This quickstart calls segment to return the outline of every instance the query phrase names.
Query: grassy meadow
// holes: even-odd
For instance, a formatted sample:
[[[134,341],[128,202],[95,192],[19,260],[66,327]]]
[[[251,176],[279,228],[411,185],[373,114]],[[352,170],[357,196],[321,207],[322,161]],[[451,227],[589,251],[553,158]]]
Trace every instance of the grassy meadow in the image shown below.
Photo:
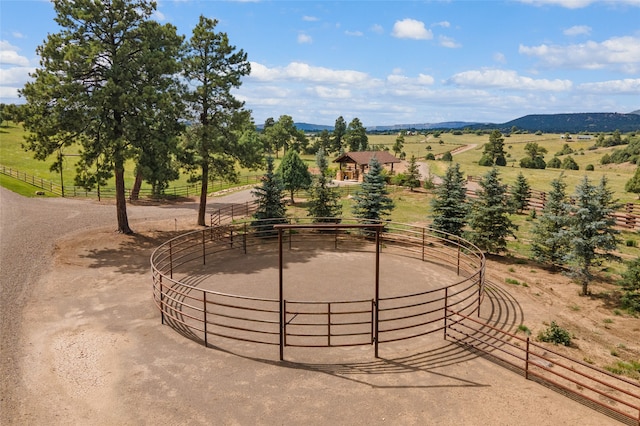
[[[561,138],[562,134],[514,134],[505,138],[505,149],[507,153],[507,166],[499,168],[501,178],[504,183],[513,184],[519,172],[523,172],[533,190],[549,191],[551,180],[556,178],[563,172],[568,186],[567,190],[571,194],[579,181],[586,175],[596,184],[603,175],[607,177],[609,184],[621,202],[638,202],[636,195],[624,192],[624,185],[633,175],[636,166],[631,163],[600,165],[600,158],[606,153],[610,153],[614,147],[591,150],[587,149],[594,144],[594,140],[574,140],[568,142]],[[453,155],[454,161],[460,164],[464,174],[479,177],[486,173],[488,168],[478,165],[484,145],[488,140],[488,134],[464,133],[458,136],[448,131],[438,134],[405,136],[404,151],[408,160],[414,154],[418,160],[428,164],[432,174],[443,175],[448,166],[447,162],[436,160],[428,161],[424,158],[429,152],[438,155],[465,146],[473,148]],[[56,183],[60,183],[60,173],[48,170],[53,158],[46,161],[35,160],[32,153],[22,149],[25,133],[21,126],[11,123],[0,127],[0,164],[23,171]],[[537,170],[519,168],[519,162],[525,155],[524,146],[529,142],[536,142],[548,151],[544,158],[547,162],[567,143],[576,152],[571,155],[580,167],[579,171],[552,169]],[[65,148],[63,175],[65,185],[72,185],[75,178],[78,147]],[[397,134],[379,135],[368,135],[370,145],[385,146],[391,149]],[[129,161],[126,168],[125,178],[127,187],[131,187],[134,180],[134,163]],[[170,183],[170,188],[187,185],[188,175],[181,174],[180,179]],[[303,160],[311,167],[315,167],[315,155],[302,155]],[[241,177],[261,174],[263,171],[241,170]],[[588,164],[594,165],[594,171],[584,171]],[[283,153],[281,153],[275,163],[276,168]],[[113,182],[109,182],[107,186],[114,186]]]

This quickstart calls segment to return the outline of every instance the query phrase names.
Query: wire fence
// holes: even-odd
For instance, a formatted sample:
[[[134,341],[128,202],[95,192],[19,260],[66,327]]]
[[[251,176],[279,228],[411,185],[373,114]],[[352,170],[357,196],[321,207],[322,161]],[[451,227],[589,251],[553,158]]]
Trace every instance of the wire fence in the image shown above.
[[[116,192],[114,187],[99,186],[90,190],[80,186],[70,185],[63,185],[16,169],[11,167],[0,165],[0,173],[19,180],[40,189],[62,197],[85,198],[93,198],[98,200],[115,198]],[[144,198],[157,199],[190,197],[199,195],[201,190],[201,183],[195,183],[178,186],[172,186],[158,193],[154,193],[153,189],[149,187],[142,187],[137,193],[137,197]],[[215,192],[239,186],[253,184],[260,182],[262,175],[249,175],[241,177],[238,181],[234,182],[223,180],[214,180],[209,182],[208,187],[208,192]],[[127,199],[132,200],[134,193],[133,188],[125,188],[125,195]]]

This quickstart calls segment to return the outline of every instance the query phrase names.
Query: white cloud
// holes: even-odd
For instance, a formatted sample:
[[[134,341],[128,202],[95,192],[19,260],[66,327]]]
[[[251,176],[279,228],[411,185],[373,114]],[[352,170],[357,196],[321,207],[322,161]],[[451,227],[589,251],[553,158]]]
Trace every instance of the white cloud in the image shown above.
[[[537,6],[548,5],[554,5],[570,9],[577,9],[586,7],[595,2],[595,0],[519,0],[523,3],[532,4]]]
[[[16,100],[19,98],[18,93],[18,88],[12,87],[10,87],[0,86],[0,99],[5,99],[9,101],[12,100]]]
[[[439,44],[444,47],[449,48],[460,48],[461,44],[457,42],[453,39],[449,37],[443,36],[439,36]]]
[[[312,41],[312,37],[304,33],[300,33],[297,38],[298,43],[301,44],[311,44],[313,40]]]
[[[596,94],[617,94],[640,95],[640,79],[624,79],[622,80],[614,80],[602,82],[588,83],[581,84],[577,87],[578,91]]]
[[[503,64],[507,62],[504,54],[500,52],[496,52],[493,56],[494,61],[498,62]]]
[[[308,22],[315,22],[319,20],[317,17],[311,16],[306,16],[306,15],[302,17],[302,20]]]
[[[0,64],[5,65],[15,65],[24,67],[29,66],[29,60],[25,57],[18,54],[19,48],[12,45],[8,42],[4,40],[0,40]]]
[[[16,31],[12,33],[12,35],[14,38],[21,39],[25,38],[24,34],[23,34],[19,32]]]
[[[310,89],[314,94],[323,99],[349,99],[353,96],[351,90],[342,88],[335,88],[323,86],[316,86]]]
[[[449,28],[451,24],[447,21],[440,21],[442,22],[438,22],[431,25],[432,27],[436,27]]]
[[[360,31],[347,31],[349,30],[345,31],[345,34],[349,36],[353,36],[358,37],[363,36],[363,33]]]
[[[375,24],[371,27],[371,31],[377,34],[382,34],[384,33],[384,29],[381,25],[377,24]]]
[[[420,73],[418,77],[418,83],[422,85],[433,85],[435,81],[433,77],[429,75],[427,75]]]
[[[161,12],[159,10],[155,10],[152,16],[152,18],[160,22],[164,21],[166,20],[166,16]]]
[[[592,29],[591,27],[584,25],[578,25],[570,27],[564,30],[563,33],[564,34],[568,36],[588,35],[591,33]]]
[[[290,80],[307,81],[317,83],[328,83],[353,85],[358,84],[365,84],[371,80],[368,74],[362,72],[350,70],[337,70],[321,67],[317,67],[298,62],[292,62],[285,67],[270,68],[258,63],[252,62],[250,79],[255,79],[259,81],[281,81]]]
[[[420,40],[428,40],[433,38],[433,33],[429,30],[425,28],[425,24],[420,21],[408,18],[400,21],[396,21],[393,28],[392,35],[397,38],[404,38]]]
[[[538,57],[544,65],[551,67],[557,67],[587,69],[615,68],[630,73],[640,72],[640,37],[625,36],[611,38],[600,43],[592,41],[564,46],[543,44],[538,46],[528,46],[520,45],[519,52],[529,56]]]
[[[2,82],[2,85],[19,85],[21,86],[25,84],[29,78],[29,74],[35,72],[35,68],[31,67],[11,67],[13,68],[0,69],[0,82]]]
[[[617,0],[613,1],[607,0],[603,1],[599,0],[518,0],[522,3],[531,4],[537,6],[543,6],[550,5],[563,7],[569,9],[578,9],[587,7],[594,3],[600,2],[607,3],[612,6],[617,6],[621,4],[624,4],[632,6],[640,7],[640,0]]]
[[[535,79],[528,77],[518,75],[517,71],[507,70],[489,69],[491,70],[474,70],[462,72],[454,75],[448,81],[449,83],[464,87],[493,88],[513,90],[552,91],[566,91],[572,89],[572,82],[569,80],[563,80],[557,79],[553,80],[543,79]]]

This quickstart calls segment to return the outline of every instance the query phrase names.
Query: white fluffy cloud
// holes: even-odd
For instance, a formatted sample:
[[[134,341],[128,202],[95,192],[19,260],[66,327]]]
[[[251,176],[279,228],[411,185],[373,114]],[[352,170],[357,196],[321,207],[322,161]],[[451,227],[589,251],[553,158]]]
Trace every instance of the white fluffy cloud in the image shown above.
[[[408,18],[395,22],[392,32],[392,36],[399,38],[404,38],[420,40],[428,40],[433,38],[433,33],[429,30],[425,28],[425,24],[420,21]]]
[[[438,40],[440,45],[447,48],[460,48],[461,44],[457,42],[452,38],[444,36],[439,36]]]
[[[586,7],[595,2],[595,0],[519,0],[523,3],[533,4],[538,6],[543,5],[555,5],[570,9],[575,9],[582,8]]]
[[[640,79],[624,79],[620,80],[615,80],[600,82],[579,84],[578,90],[582,92],[600,94],[619,94],[640,95]]]
[[[543,79],[535,79],[519,75],[516,71],[508,70],[491,69],[487,70],[475,70],[467,71],[456,74],[447,81],[452,84],[464,87],[491,88],[496,88],[510,90],[558,91],[566,91],[572,89],[572,82],[568,80],[563,80],[557,79],[553,80]]]
[[[525,55],[539,58],[544,65],[552,67],[587,69],[615,68],[630,73],[640,72],[640,37],[628,36],[610,38],[602,42],[589,41],[585,43],[566,45],[567,46],[542,44],[538,46],[528,46],[520,45],[519,52]]]
[[[300,33],[297,38],[298,43],[301,44],[309,44],[313,42],[312,37],[304,33]]]
[[[19,49],[8,42],[4,40],[0,40],[0,62],[3,66],[10,65],[20,66],[25,67],[29,66],[29,61],[26,57],[19,55],[18,51]]]
[[[564,30],[563,33],[564,34],[568,36],[588,35],[591,33],[592,29],[591,27],[584,25],[578,25],[570,27]]]
[[[280,67],[270,68],[255,62],[251,62],[252,71],[249,79],[255,79],[261,81],[281,81],[288,80],[307,81],[317,83],[352,84],[366,84],[370,79],[369,75],[362,72],[350,70],[335,70],[327,68],[311,66],[311,65],[299,62],[291,62],[285,67]]]
[[[519,0],[523,3],[532,4],[538,6],[550,5],[554,5],[570,9],[575,9],[584,8],[594,3],[598,2],[598,0]],[[640,0],[617,0],[609,2],[614,5],[618,3],[621,4],[625,4],[633,6],[640,6]]]

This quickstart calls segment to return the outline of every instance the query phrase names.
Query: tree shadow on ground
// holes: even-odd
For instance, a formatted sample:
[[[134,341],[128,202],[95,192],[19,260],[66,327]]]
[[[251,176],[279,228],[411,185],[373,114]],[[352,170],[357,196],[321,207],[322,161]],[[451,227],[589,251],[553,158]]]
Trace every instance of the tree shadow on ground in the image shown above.
[[[152,253],[156,248],[166,241],[180,234],[184,233],[184,231],[170,232],[152,232],[140,233],[129,235],[123,235],[115,248],[96,248],[87,250],[87,253],[79,255],[79,258],[90,259],[91,263],[87,266],[94,269],[109,268],[114,268],[117,272],[126,274],[129,273],[149,273],[150,265],[149,260]]]

